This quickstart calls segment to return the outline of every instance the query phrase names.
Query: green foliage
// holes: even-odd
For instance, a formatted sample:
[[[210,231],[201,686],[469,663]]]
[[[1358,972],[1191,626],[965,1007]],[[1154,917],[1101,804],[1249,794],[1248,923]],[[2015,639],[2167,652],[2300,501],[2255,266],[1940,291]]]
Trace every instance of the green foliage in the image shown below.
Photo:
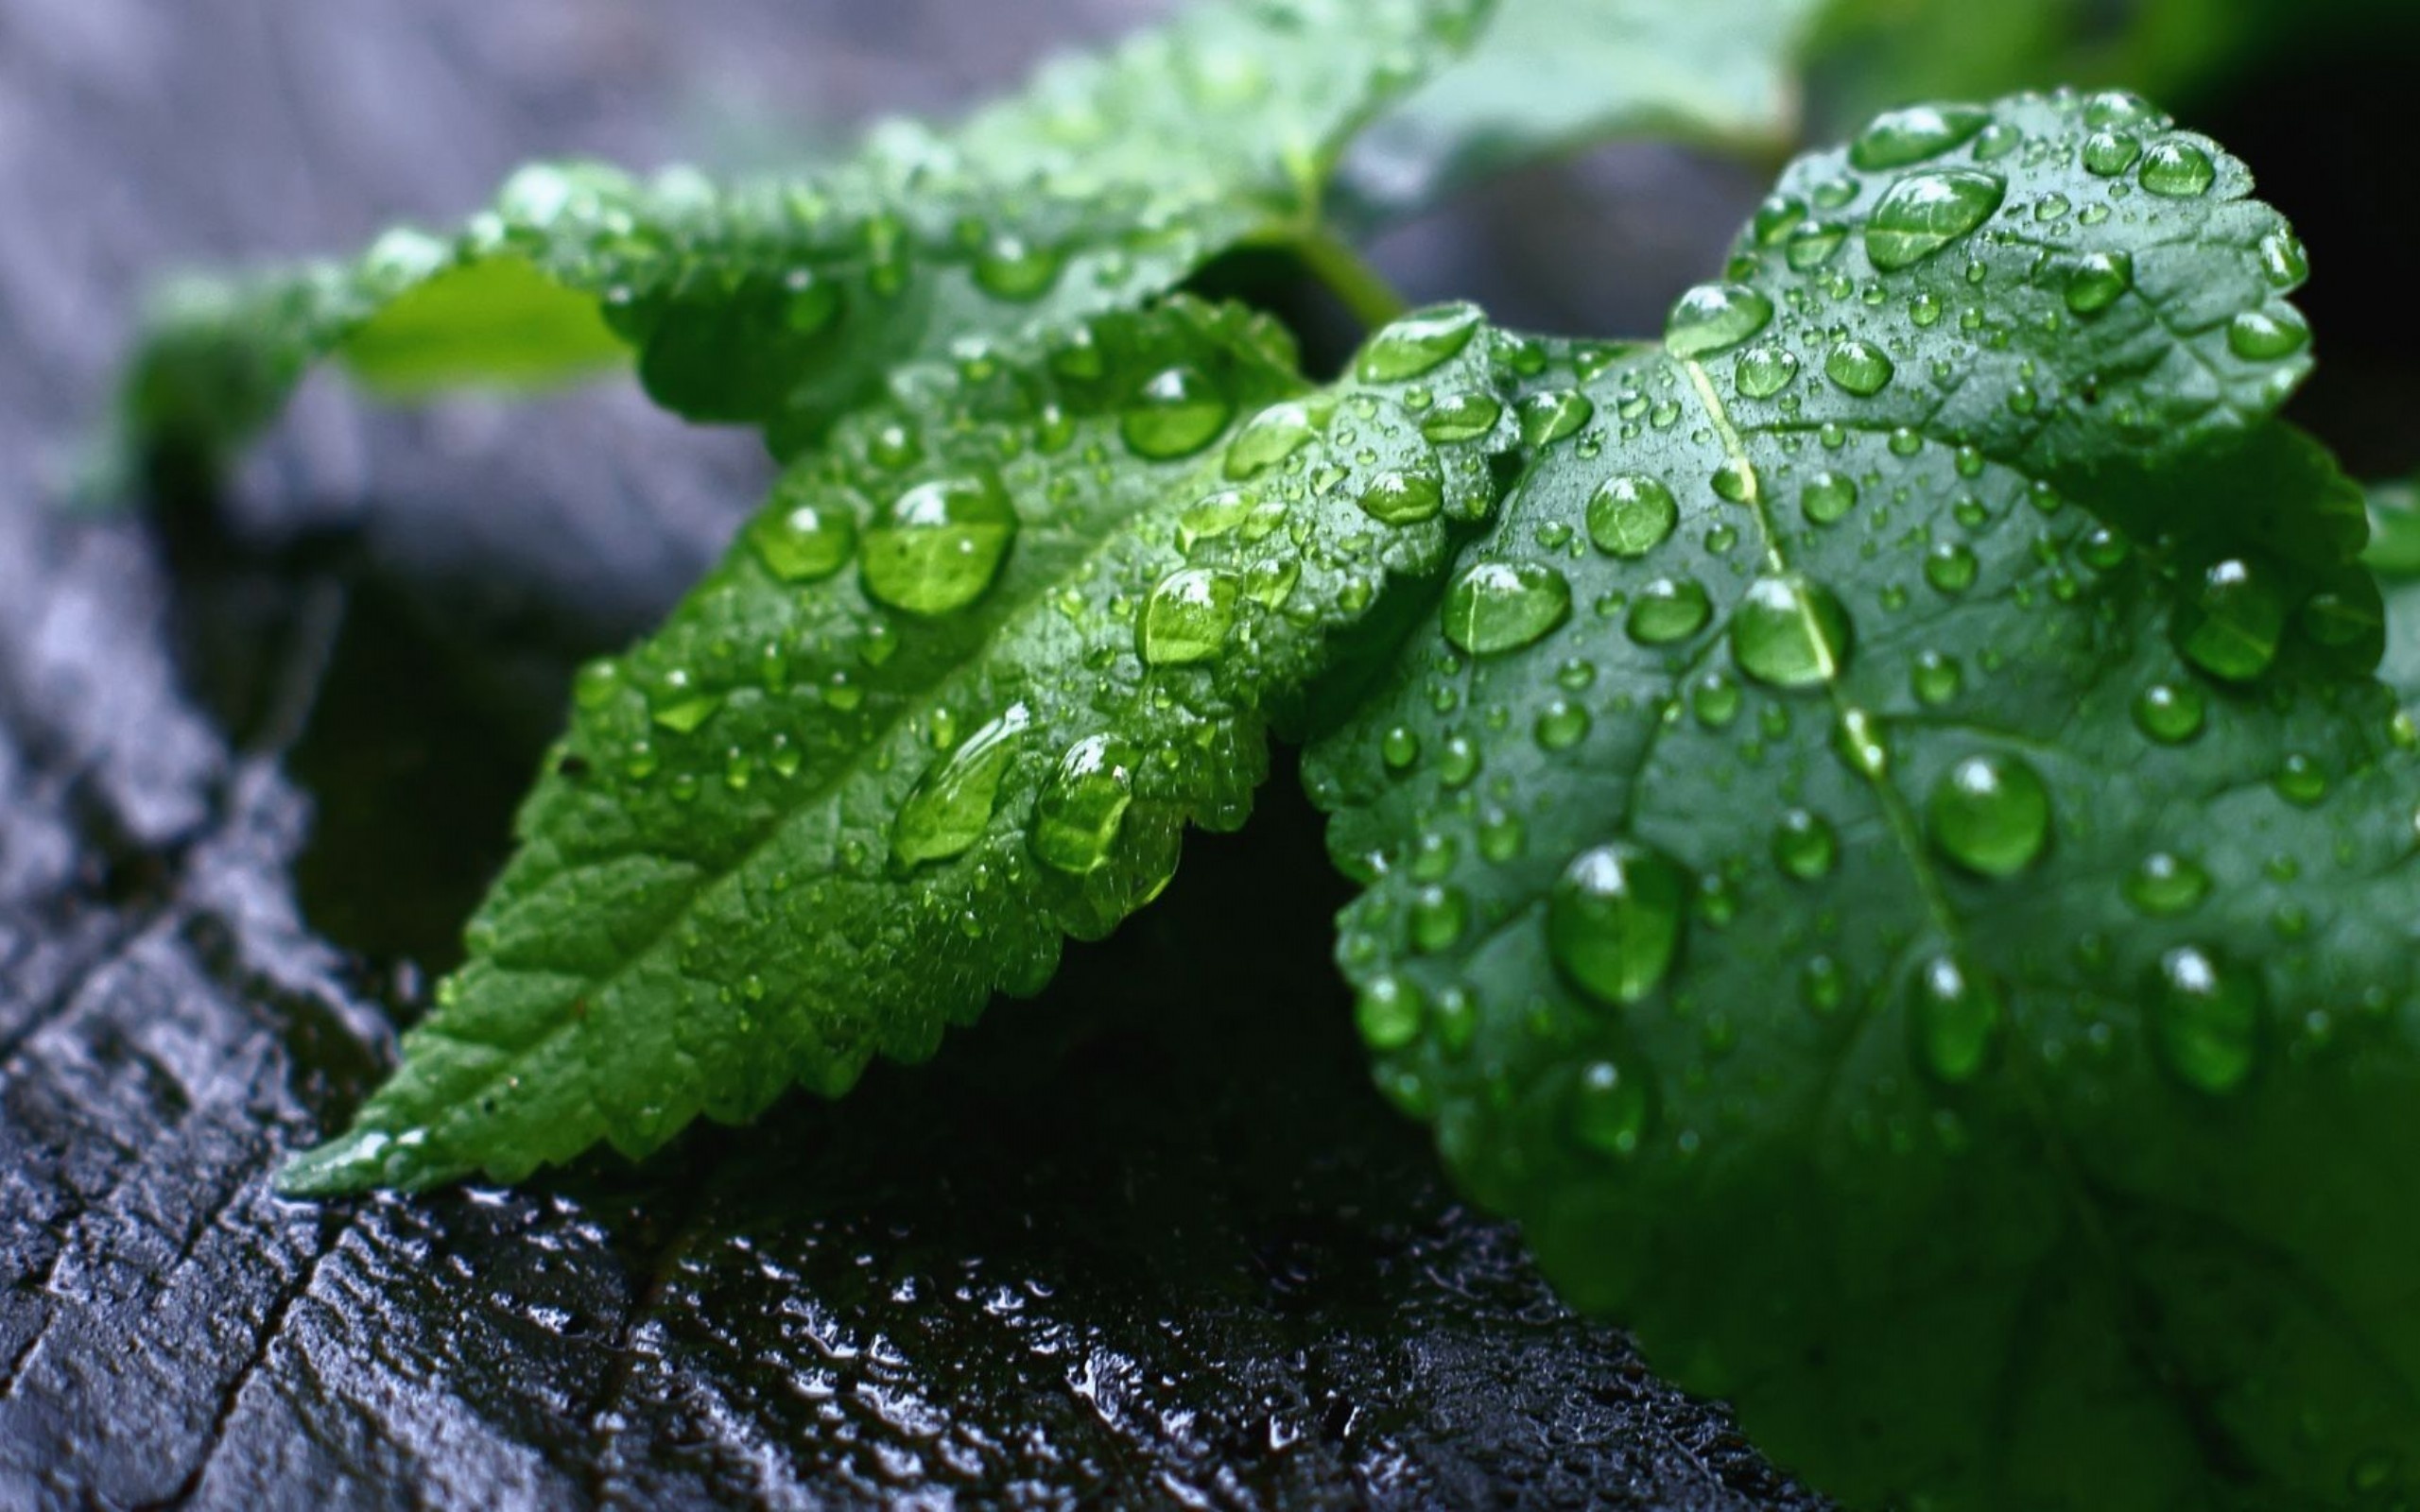
[[[397,232],[356,265],[176,295],[128,390],[140,441],[214,462],[268,420],[310,362],[335,353],[380,390],[554,380],[632,350],[649,391],[684,415],[763,425],[785,468],[764,509],[654,638],[588,670],[459,971],[352,1131],[285,1172],[303,1194],[523,1175],[602,1143],[643,1156],[698,1116],[744,1121],[795,1082],[837,1095],[875,1054],[916,1059],[991,996],[1039,991],[1066,938],[1103,935],[1166,885],[1185,827],[1240,824],[1275,734],[1311,735],[1305,772],[1359,895],[1339,944],[1386,1092],[1435,1129],[1457,1177],[1523,1228],[1573,1302],[1630,1325],[1664,1370],[1736,1403],[1760,1444],[1856,1505],[1991,1509],[2389,1506],[2420,1476],[2420,1314],[2408,1276],[2420,1161],[2413,726],[2420,643],[2369,574],[2420,575],[2409,490],[2360,491],[2278,409],[2311,369],[2302,247],[2229,155],[2128,94],[1906,108],[1789,169],[1720,274],[1678,301],[1660,346],[1524,338],[1450,304],[1391,324],[1324,387],[1264,318],[1170,292],[1224,249],[1275,245],[1361,285],[1322,216],[1339,158],[1392,101],[1351,175],[1364,208],[1399,209],[1520,157],[1638,129],[1756,143],[1784,130],[1807,7],[1780,0],[1593,6],[1480,0],[1264,0],[1205,9],[1098,63],[1069,63],[945,137],[900,124],[811,179],[718,188],[680,171],[643,184],[594,165],[527,169],[456,239]]]
[[[1568,348],[1506,400],[1586,421],[1527,456],[1497,522],[1460,555],[1443,617],[1360,711],[1313,746],[1309,776],[1341,864],[1367,883],[1339,946],[1391,1096],[1424,1118],[1476,1196],[1512,1214],[1575,1303],[1622,1319],[1685,1384],[1732,1399],[1760,1443],[1855,1504],[2014,1508],[2342,1505],[2349,1486],[2399,1484],[2420,1435],[2420,1327],[2406,1260],[2420,1232],[2398,1196],[2420,1180],[2420,1010],[2412,990],[2414,731],[2364,670],[2379,647],[2377,592],[2344,562],[2362,541],[2358,500],[2316,450],[2265,420],[2305,368],[2285,229],[2231,159],[2125,96],[1891,116],[1852,148],[1802,161],[1739,243],[1725,281],[1682,298],[1661,351],[1616,357]],[[2135,138],[2125,174],[2097,172],[2116,132]],[[1544,583],[1568,619],[1524,612]]]

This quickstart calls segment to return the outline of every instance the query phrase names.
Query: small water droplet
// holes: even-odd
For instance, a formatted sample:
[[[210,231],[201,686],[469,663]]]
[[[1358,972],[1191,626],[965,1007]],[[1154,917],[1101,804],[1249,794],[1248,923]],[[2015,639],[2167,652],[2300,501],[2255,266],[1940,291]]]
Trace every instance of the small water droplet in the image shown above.
[[[1428,885],[1414,894],[1409,916],[1411,945],[1422,954],[1436,954],[1452,948],[1466,931],[1468,920],[1468,902],[1461,890],[1449,885]]]
[[[911,789],[892,825],[892,854],[903,868],[959,856],[980,839],[995,809],[1002,784],[1031,719],[1030,710],[1020,702],[978,729],[953,753],[936,764]]]
[[[2124,891],[2131,904],[2144,913],[2159,916],[2172,916],[2187,913],[2198,906],[2210,891],[2211,882],[2206,870],[2191,859],[2162,850],[2147,854],[2128,877]]]
[[[1098,733],[1075,743],[1063,755],[1036,801],[1030,843],[1037,856],[1050,867],[1074,875],[1088,875],[1106,866],[1132,799],[1133,774],[1141,764],[1140,752],[1129,743]]]
[[[1233,402],[1213,380],[1195,368],[1181,365],[1163,369],[1144,383],[1119,419],[1120,437],[1135,455],[1150,460],[1167,460],[1189,455],[1208,445],[1225,429],[1233,414]]]
[[[1897,180],[1875,207],[1864,231],[1867,255],[1876,269],[1887,273],[1905,269],[1968,236],[1998,209],[2006,194],[2006,180],[1996,174],[1972,169],[1946,169],[1911,174]]]
[[[1932,955],[1917,968],[1912,988],[1911,1028],[1920,1062],[1937,1078],[1953,1086],[1972,1082],[1989,1063],[2005,1017],[1999,996],[1991,985],[1952,954]]]
[[[2308,280],[2309,269],[2307,252],[2301,240],[2291,231],[2281,228],[2265,234],[2258,245],[2258,255],[2263,273],[2273,288],[2289,290]]]
[[[1813,272],[1830,264],[1846,241],[1850,228],[1837,221],[1808,222],[1797,228],[1789,234],[1784,249],[1785,260],[1793,271],[1804,273]]]
[[[1360,378],[1367,383],[1392,383],[1405,381],[1431,370],[1465,349],[1485,319],[1478,307],[1462,301],[1429,307],[1405,315],[1375,334],[1363,348],[1356,368]]]
[[[1956,697],[1962,686],[1962,668],[1958,660],[1932,649],[1920,654],[1911,665],[1910,686],[1919,701],[1929,707],[1938,707]]]
[[[868,594],[890,607],[919,614],[939,614],[963,608],[981,596],[997,575],[1018,530],[1017,515],[997,476],[989,474],[934,480],[900,493],[866,532],[859,570]]]
[[[2302,350],[2309,342],[2310,333],[2307,322],[2291,306],[2281,305],[2270,310],[2242,311],[2232,319],[2227,330],[2228,348],[2237,356],[2251,361],[2270,361],[2283,358]]]
[[[2048,791],[2037,773],[2019,757],[1991,754],[1968,757],[1953,765],[1933,786],[1927,808],[1935,844],[1953,861],[1981,875],[1997,878],[2012,877],[2037,860],[2049,837],[2051,814]]]
[[[2147,737],[2165,745],[2180,745],[2191,741],[2203,730],[2205,714],[2205,699],[2200,690],[2188,684],[2155,683],[2141,691],[2133,704],[2133,716],[2137,727]]]
[[[1212,659],[1219,653],[1234,622],[1241,584],[1232,573],[1215,569],[1186,567],[1161,579],[1150,592],[1136,625],[1137,653],[1148,666],[1187,665]]]
[[[1743,673],[1778,689],[1804,689],[1830,682],[1839,677],[1847,661],[1852,628],[1846,610],[1829,589],[1795,574],[1764,576],[1750,586],[1731,622],[1730,640],[1734,657]]]
[[[1880,348],[1862,340],[1848,340],[1836,345],[1826,358],[1825,372],[1832,382],[1854,396],[1868,397],[1879,392],[1892,382],[1896,367]]]
[[[1829,471],[1817,472],[1807,483],[1801,493],[1801,509],[1809,523],[1827,526],[1844,517],[1856,505],[1858,495],[1857,484],[1845,474]]]
[[[769,572],[785,583],[801,583],[821,579],[841,569],[856,547],[856,517],[854,508],[838,501],[809,502],[788,498],[793,490],[778,490],[771,505],[752,521],[747,530],[747,540]]]
[[[1616,558],[1634,558],[1644,556],[1668,539],[1676,527],[1679,513],[1677,500],[1668,486],[1653,477],[1630,473],[1610,478],[1596,490],[1586,507],[1586,524],[1591,540],[1599,550]]]
[[[1611,1156],[1626,1158],[1634,1154],[1648,1128],[1652,1106],[1645,1082],[1612,1060],[1598,1060],[1582,1065],[1571,1094],[1569,1117],[1573,1135],[1585,1146]]]
[[[2257,976],[2224,963],[2201,947],[2186,946],[2168,951],[2154,967],[2150,1018],[2155,1052],[2168,1070],[2187,1086],[2209,1095],[2223,1095],[2240,1088],[2250,1077],[2257,1058],[2263,995]]]
[[[1003,234],[991,240],[974,261],[972,277],[979,288],[996,298],[1020,303],[1038,299],[1055,284],[1064,264],[1064,255],[1054,248],[1037,246],[1015,234]]]
[[[2302,752],[2291,752],[2285,757],[2273,781],[2273,785],[2280,796],[2298,806],[2308,808],[2315,806],[2325,799],[2330,784],[2326,774],[2313,759]]]
[[[1592,726],[1592,717],[1584,704],[1558,696],[1550,701],[1538,716],[1534,728],[1535,738],[1541,747],[1549,751],[1568,750],[1585,737]]]
[[[1374,1051],[1392,1051],[1409,1044],[1419,1036],[1427,1005],[1416,985],[1389,973],[1374,979],[1356,995],[1356,1023],[1366,1044]]]
[[[1838,836],[1831,823],[1821,816],[1797,808],[1788,813],[1773,835],[1772,851],[1776,862],[1789,875],[1802,881],[1816,881],[1830,873],[1838,858]]]
[[[1434,518],[1442,509],[1443,499],[1442,484],[1434,474],[1424,472],[1381,472],[1369,483],[1357,500],[1360,508],[1372,518],[1391,525],[1408,524]]]
[[[1549,952],[1558,968],[1576,988],[1603,1005],[1619,1005],[1637,1002],[1651,993],[1668,976],[1679,946],[1689,885],[1682,868],[1662,852],[1632,840],[1620,840],[1581,852],[1566,867],[1550,891],[1547,926]]]
[[[1571,598],[1569,582],[1560,571],[1542,563],[1495,561],[1478,563],[1464,571],[1447,593],[1443,609],[1444,633],[1454,644],[1476,655],[1496,654],[1534,644],[1559,626],[1568,615]]]
[[[1711,599],[1703,585],[1691,578],[1656,578],[1642,587],[1632,604],[1625,626],[1630,638],[1645,645],[1666,645],[1698,633],[1711,620]]]
[[[1666,340],[1668,350],[1674,357],[1693,359],[1723,352],[1745,342],[1766,327],[1772,318],[1773,307],[1768,297],[1747,285],[1736,284],[1701,284],[1685,292],[1674,305],[1668,319]]]
[[[1857,168],[1872,171],[1903,167],[1942,155],[1975,137],[1991,120],[1990,112],[1982,107],[1967,104],[1921,105],[1889,112],[1875,118],[1849,146],[1850,161]]]
[[[1924,574],[1928,584],[1937,591],[1946,594],[1962,593],[1973,586],[1978,575],[1979,565],[1975,553],[1962,543],[1948,541],[1935,543],[1925,558]]]

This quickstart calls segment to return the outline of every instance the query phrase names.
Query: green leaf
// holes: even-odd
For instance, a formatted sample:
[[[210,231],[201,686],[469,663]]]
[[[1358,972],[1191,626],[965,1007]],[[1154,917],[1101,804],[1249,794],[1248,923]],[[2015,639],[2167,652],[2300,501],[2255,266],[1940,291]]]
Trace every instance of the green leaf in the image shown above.
[[[1306,393],[1283,335],[1259,318],[1181,300],[1155,312],[1098,318],[1029,365],[986,355],[900,369],[886,395],[790,468],[730,554],[649,642],[580,675],[572,725],[520,817],[521,848],[467,933],[471,954],[350,1134],[287,1169],[292,1192],[427,1185],[478,1170],[510,1180],[605,1139],[633,1157],[657,1147],[695,1116],[750,1119],[794,1081],[838,1095],[875,1054],[919,1059],[998,989],[1031,994],[1053,971],[1063,936],[1099,936],[1167,883],[1184,825],[1233,829],[1266,768],[1267,731],[1387,597],[1390,576],[1433,576],[1445,561],[1447,521],[1483,510],[1495,485],[1477,455],[1440,458],[1416,424],[1352,387]],[[1452,308],[1407,323],[1395,369],[1416,364],[1447,394],[1484,366],[1476,311]]]
[[[1893,115],[1858,147],[1802,161],[1739,243],[1724,282],[1683,298],[1660,352],[1555,348],[1544,372],[1505,375],[1533,444],[1497,520],[1458,558],[1441,621],[1307,763],[1339,860],[1368,886],[1342,917],[1340,952],[1387,1092],[1422,1118],[1474,1196],[1514,1216],[1568,1298],[1633,1328],[1660,1369],[1734,1404],[1759,1445],[1852,1505],[2008,1509],[2393,1505],[2420,1477],[2420,1319],[2410,1258],[2420,1244],[2420,1066],[2414,728],[2365,671],[2379,648],[2377,592],[2358,568],[2359,500],[2316,446],[2269,418],[2305,369],[2289,233],[2235,161],[2130,98],[2057,96]]]
[[[407,389],[478,379],[519,387],[586,374],[601,354],[593,309],[635,353],[640,376],[659,403],[694,419],[766,425],[780,455],[793,455],[901,362],[944,356],[961,342],[1062,331],[1099,311],[1137,306],[1238,243],[1295,244],[1315,237],[1323,190],[1339,152],[1372,113],[1457,53],[1490,0],[1241,0],[1202,7],[1104,57],[1046,66],[1027,93],[940,134],[903,121],[876,129],[856,156],[819,174],[719,186],[686,169],[641,182],[596,163],[525,168],[457,235],[393,232],[360,260],[227,284],[188,283],[166,293],[129,385],[125,426],[134,445],[219,460],[274,417],[293,385],[322,356],[339,354],[376,387]]]
[[[1469,59],[1435,77],[1382,118],[1347,161],[1346,188],[1367,210],[1402,215],[1504,168],[1618,136],[1655,133],[1777,151],[1793,140],[1799,94],[1790,72],[1822,5],[1813,0],[1504,0]]]

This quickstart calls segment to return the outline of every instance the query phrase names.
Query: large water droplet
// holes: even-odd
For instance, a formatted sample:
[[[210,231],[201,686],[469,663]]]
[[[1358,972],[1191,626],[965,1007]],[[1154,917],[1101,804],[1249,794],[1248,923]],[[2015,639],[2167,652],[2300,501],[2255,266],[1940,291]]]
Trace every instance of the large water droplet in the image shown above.
[[[1973,169],[1948,169],[1913,174],[1897,180],[1876,204],[1864,231],[1868,257],[1878,270],[1889,272],[1904,269],[1969,235],[1996,211],[2006,195],[2006,181],[1998,175]]]
[[[1650,1122],[1651,1104],[1645,1079],[1625,1070],[1614,1060],[1597,1060],[1582,1066],[1572,1092],[1569,1115],[1572,1132],[1582,1144],[1609,1155],[1627,1158],[1635,1152]]]
[[[1638,473],[1612,477],[1597,488],[1586,507],[1586,522],[1591,540],[1599,550],[1616,557],[1633,558],[1644,556],[1669,538],[1678,523],[1678,503],[1670,489],[1658,479]]]
[[[1807,688],[1835,680],[1846,663],[1852,629],[1845,609],[1829,590],[1796,574],[1764,576],[1751,585],[1731,620],[1730,638],[1733,654],[1742,671],[1767,685],[1789,689]]]
[[[1927,802],[1933,840],[1951,860],[1984,876],[2006,878],[2023,870],[2040,855],[2049,836],[2051,814],[2048,789],[2031,766],[2014,755],[1977,755],[1958,762],[1935,783]]]
[[[869,594],[882,603],[915,614],[938,614],[962,608],[981,596],[997,575],[1018,530],[1017,515],[998,477],[987,474],[934,480],[903,492],[876,518],[865,535],[859,573]]]
[[[1831,524],[1842,518],[1854,507],[1858,496],[1858,490],[1853,479],[1843,473],[1826,471],[1818,473],[1807,482],[1801,494],[1801,508],[1808,522],[1821,525]]]
[[[1634,841],[1622,840],[1582,851],[1568,864],[1550,892],[1547,929],[1550,954],[1558,968],[1575,988],[1600,1003],[1616,1005],[1637,1002],[1654,990],[1669,972],[1680,941],[1688,885],[1683,869],[1664,853]]]
[[[1397,1050],[1412,1042],[1419,1036],[1426,1005],[1418,986],[1390,973],[1372,980],[1356,996],[1356,1022],[1365,1041],[1374,1051]]]
[[[2246,311],[2238,314],[2228,325],[2227,337],[2229,349],[2235,355],[2252,361],[2272,361],[2290,355],[2308,344],[2310,334],[2308,323],[2291,306],[2280,305],[2273,309]]]
[[[1987,981],[1952,954],[1936,954],[1918,966],[1911,988],[1911,1031],[1920,1061],[1931,1074],[1945,1083],[1960,1085],[1972,1081],[1988,1065],[2005,1016],[1998,994]]]
[[[1773,836],[1772,849],[1775,860],[1789,875],[1803,881],[1817,881],[1830,872],[1838,857],[1838,838],[1832,824],[1821,816],[1801,809],[1789,812]]]
[[[1233,402],[1212,379],[1190,366],[1175,366],[1160,371],[1144,384],[1120,418],[1120,437],[1135,455],[1146,459],[1162,460],[1189,455],[1206,446],[1223,431],[1233,414]]]
[[[1571,435],[1588,422],[1596,411],[1593,400],[1576,389],[1547,389],[1526,397],[1519,404],[1516,413],[1524,445],[1537,449]]]
[[[1626,624],[1627,634],[1643,645],[1663,645],[1695,635],[1711,619],[1711,600],[1705,589],[1693,578],[1655,578],[1641,588],[1631,608]]]
[[[2079,315],[2091,315],[2106,309],[2134,286],[2134,267],[2129,252],[2093,252],[2083,257],[2067,275],[2063,298],[2070,311]]]
[[[1165,576],[1152,588],[1136,625],[1137,652],[1148,666],[1186,665],[1211,659],[1219,653],[1234,622],[1240,583],[1233,574],[1212,568],[1186,568]]]
[[[1360,378],[1368,383],[1402,382],[1431,370],[1466,348],[1483,322],[1483,314],[1476,305],[1461,302],[1435,306],[1407,314],[1374,335],[1364,347],[1356,368]]]
[[[1787,388],[1798,372],[1799,361],[1795,354],[1783,347],[1768,344],[1752,348],[1737,359],[1734,380],[1740,394],[1751,399],[1770,398]]]
[[[2190,594],[2176,606],[2172,627],[2173,639],[2182,654],[2203,671],[2225,680],[2245,681],[2258,677],[2275,659],[2285,627],[2287,608],[2271,576],[2247,560],[2231,558],[2207,566]]]
[[[1852,339],[1836,345],[1826,358],[1825,372],[1834,384],[1855,396],[1869,397],[1879,392],[1890,384],[1895,372],[1894,363],[1880,348],[1867,341]]]
[[[2226,1094],[2244,1085],[2257,1059],[2263,995],[2257,976],[2226,964],[2199,947],[2186,946],[2166,952],[2155,967],[2151,993],[2153,1046],[2162,1063],[2186,1085],[2211,1095]]]
[[[1098,733],[1075,743],[1063,755],[1036,801],[1031,837],[1034,853],[1047,865],[1073,875],[1087,875],[1106,865],[1132,799],[1133,773],[1140,765],[1140,752],[1129,743]]]
[[[1482,562],[1466,570],[1448,590],[1443,610],[1444,633],[1453,644],[1478,656],[1507,651],[1534,644],[1561,624],[1569,612],[1571,595],[1568,581],[1559,570],[1538,562]]]
[[[902,806],[892,826],[893,855],[906,868],[963,854],[981,837],[996,807],[1002,783],[1032,718],[1029,709],[1020,702],[978,729],[916,783]]]
[[[1396,525],[1411,524],[1433,518],[1442,509],[1443,497],[1441,481],[1430,472],[1387,472],[1375,476],[1357,498],[1361,510],[1381,523]]]
[[[2152,194],[2170,198],[2189,198],[2204,195],[2215,180],[2215,165],[2207,153],[2193,143],[2168,138],[2152,145],[2145,154],[2136,178],[2145,190]]]
[[[847,504],[828,497],[821,502],[792,501],[793,490],[778,490],[770,506],[749,524],[746,537],[761,561],[775,577],[788,584],[814,581],[830,576],[845,564],[856,547],[856,511]]]
[[[1065,260],[1063,253],[1053,248],[1035,245],[1014,234],[1004,234],[989,241],[974,261],[972,277],[978,287],[994,298],[1021,302],[1038,299],[1055,284]]]
[[[1227,450],[1223,465],[1224,476],[1233,482],[1254,477],[1292,456],[1314,438],[1319,421],[1306,404],[1289,402],[1271,405],[1248,421],[1240,429]]]
[[[1850,146],[1849,156],[1854,166],[1868,171],[1903,167],[1939,156],[1976,136],[1992,118],[1983,107],[1967,104],[1916,106],[1889,112],[1875,118]]]
[[[1674,305],[1668,319],[1666,342],[1668,352],[1678,358],[1692,359],[1722,352],[1747,341],[1769,324],[1774,312],[1771,301],[1756,289],[1738,284],[1706,284],[1689,289]]]

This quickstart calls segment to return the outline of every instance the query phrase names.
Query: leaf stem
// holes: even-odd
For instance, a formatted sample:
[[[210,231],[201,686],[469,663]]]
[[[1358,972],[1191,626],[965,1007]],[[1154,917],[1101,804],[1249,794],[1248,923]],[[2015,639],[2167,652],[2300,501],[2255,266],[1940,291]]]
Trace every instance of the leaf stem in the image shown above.
[[[1317,278],[1327,286],[1364,326],[1374,328],[1389,323],[1405,313],[1409,306],[1402,294],[1353,247],[1325,226],[1313,226],[1293,242],[1293,249]]]

